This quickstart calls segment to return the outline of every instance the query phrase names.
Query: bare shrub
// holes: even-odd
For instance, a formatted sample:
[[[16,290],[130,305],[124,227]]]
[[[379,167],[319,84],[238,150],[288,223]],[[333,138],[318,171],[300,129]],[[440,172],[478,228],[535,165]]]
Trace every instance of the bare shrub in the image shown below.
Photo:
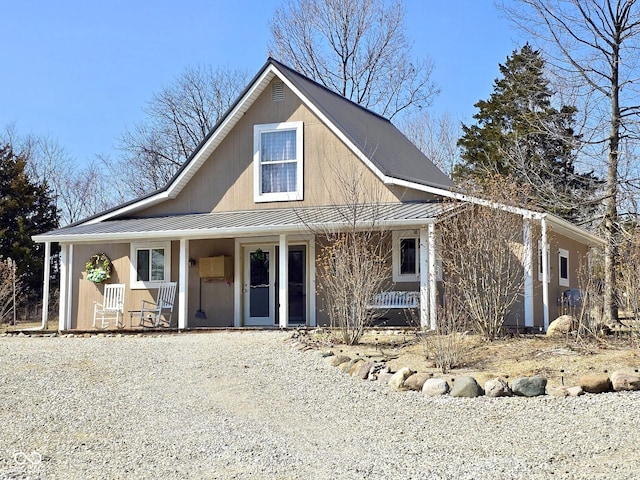
[[[326,235],[327,244],[321,248],[319,263],[320,288],[324,293],[332,328],[337,329],[342,342],[351,345],[358,343],[366,327],[370,326],[375,318],[376,311],[367,307],[372,303],[374,295],[381,291],[383,284],[390,274],[387,261],[388,251],[382,238],[384,234],[377,232],[367,232],[352,230],[345,232],[337,232]]]
[[[436,367],[444,373],[459,366],[465,361],[470,348],[465,330],[465,315],[455,297],[451,295],[444,295],[447,300],[438,310],[438,319],[436,329],[421,332],[419,336],[426,358],[434,361]]]
[[[502,336],[504,324],[511,308],[522,294],[524,285],[523,262],[523,219],[520,215],[498,208],[475,205],[461,204],[455,213],[441,222],[443,253],[443,263],[445,291],[459,302],[460,309],[469,319],[475,331],[486,339],[493,339]],[[502,202],[517,202],[522,192],[504,182],[496,179],[491,186],[485,186],[484,196],[492,200]]]
[[[13,318],[14,308],[15,304],[14,300],[19,299],[22,293],[22,283],[20,278],[16,276],[16,263],[9,258],[5,259],[0,259],[0,323],[9,323]]]

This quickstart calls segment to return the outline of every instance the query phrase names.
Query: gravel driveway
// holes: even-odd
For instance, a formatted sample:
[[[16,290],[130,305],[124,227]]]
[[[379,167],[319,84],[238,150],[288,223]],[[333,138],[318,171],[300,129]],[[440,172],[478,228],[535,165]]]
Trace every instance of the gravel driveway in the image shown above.
[[[282,342],[287,335],[279,332],[215,332],[211,333],[93,338],[0,338],[0,480],[11,478],[72,479],[366,479],[430,479],[637,478],[640,453],[640,393],[602,394],[563,399],[550,397],[478,399],[430,398],[414,392],[398,393],[381,384],[353,379],[322,362],[317,353],[296,351]]]

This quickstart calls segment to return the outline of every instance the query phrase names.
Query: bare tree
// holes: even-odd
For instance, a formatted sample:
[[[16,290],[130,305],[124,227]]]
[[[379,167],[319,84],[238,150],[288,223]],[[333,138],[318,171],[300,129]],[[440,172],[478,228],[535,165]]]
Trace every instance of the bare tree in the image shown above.
[[[15,123],[7,126],[0,136],[0,143],[8,143],[14,146],[17,153],[27,159],[27,170],[30,177],[40,183],[46,182],[47,186],[52,190],[60,220],[61,227],[97,213],[116,203],[121,199],[113,195],[113,190],[110,182],[105,179],[105,174],[96,162],[91,162],[83,166],[78,166],[66,149],[56,140],[48,136],[40,136],[32,134],[22,135],[18,132]]]
[[[433,66],[430,60],[411,60],[411,44],[405,35],[404,12],[401,0],[285,0],[282,7],[276,10],[270,22],[271,39],[269,46],[271,55],[332,90],[361,105],[391,119],[402,112],[428,106],[438,90],[430,78]]]
[[[436,117],[424,109],[403,118],[399,125],[406,137],[415,145],[437,166],[447,175],[451,176],[454,166],[459,161],[459,151],[457,142],[461,135],[460,122],[453,120],[451,116],[446,113]]]
[[[120,140],[120,148],[125,155],[115,160],[103,157],[103,162],[126,188],[122,191],[129,195],[139,196],[163,187],[195,150],[239,95],[245,85],[248,75],[245,71],[226,68],[208,67],[187,68],[173,83],[154,95],[145,108],[146,120],[124,133]]]
[[[618,208],[620,203],[621,167],[621,156],[626,145],[638,138],[636,117],[640,111],[638,100],[638,49],[640,45],[640,12],[635,0],[517,0],[517,6],[502,6],[514,22],[543,43],[551,64],[559,71],[560,76],[575,80],[583,99],[592,103],[582,108],[591,115],[588,125],[591,129],[591,134],[586,136],[602,155],[606,155],[606,179],[602,225],[606,241],[605,254],[605,286],[604,290],[605,316],[606,321],[617,321],[618,313],[616,298],[616,268],[619,258],[619,248],[621,237]]]
[[[16,299],[21,298],[23,289],[22,285],[22,281],[20,277],[16,275],[16,264],[9,258],[6,259],[0,258],[0,323],[8,323],[15,316],[17,304]]]

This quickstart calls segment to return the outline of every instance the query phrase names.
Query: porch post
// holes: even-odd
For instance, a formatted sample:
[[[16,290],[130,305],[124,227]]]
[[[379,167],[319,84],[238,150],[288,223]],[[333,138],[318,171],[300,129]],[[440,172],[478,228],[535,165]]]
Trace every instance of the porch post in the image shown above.
[[[68,259],[69,245],[65,244],[60,244],[60,280],[59,303],[59,322],[58,329],[62,331],[66,330],[67,302],[68,280],[69,276],[68,271],[68,265],[67,263]]]
[[[184,329],[188,327],[188,319],[187,315],[188,309],[188,270],[189,248],[189,240],[182,238],[180,242],[179,269],[178,292],[178,329]]]
[[[547,331],[549,324],[549,274],[548,267],[549,267],[547,259],[549,255],[549,250],[547,234],[547,224],[546,219],[544,216],[541,220],[541,238],[542,246],[541,244],[542,266],[542,282],[543,304],[543,317],[544,331]]]
[[[309,277],[308,286],[309,310],[308,321],[309,326],[314,327],[317,325],[316,310],[316,252],[315,235],[311,235],[309,242],[308,277]]]
[[[282,233],[279,237],[279,271],[278,288],[279,318],[279,324],[280,328],[288,328],[288,258],[287,235]]]
[[[524,256],[523,260],[524,280],[524,323],[525,327],[534,327],[534,322],[533,288],[533,253],[531,229],[531,221],[527,218],[523,217],[523,238]]]
[[[436,255],[436,242],[435,223],[430,223],[428,226],[428,259],[429,265],[428,272],[429,294],[429,324],[431,330],[435,330],[437,327],[437,278]]]
[[[420,298],[420,327],[424,329],[429,327],[430,323],[429,314],[430,311],[429,306],[429,261],[428,257],[429,253],[428,238],[427,230],[422,226],[419,232],[419,262]]]
[[[44,267],[43,292],[42,315],[42,330],[46,329],[48,320],[49,299],[50,283],[50,262],[51,242],[45,242]]]
[[[243,288],[242,287],[243,276],[241,275],[242,261],[241,256],[242,250],[239,239],[236,238],[234,244],[234,311],[233,315],[234,323],[234,327],[237,328],[241,326],[241,312],[242,302],[241,304]]]

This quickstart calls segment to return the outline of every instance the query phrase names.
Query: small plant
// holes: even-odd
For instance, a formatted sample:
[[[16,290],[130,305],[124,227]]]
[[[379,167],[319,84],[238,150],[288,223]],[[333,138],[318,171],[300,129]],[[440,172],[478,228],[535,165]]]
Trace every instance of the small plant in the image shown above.
[[[432,331],[424,331],[419,334],[420,339],[427,359],[431,359],[435,362],[435,366],[445,373],[458,366],[465,361],[469,348],[467,336],[464,332],[465,318],[463,313],[456,301],[452,299],[439,308],[438,313],[438,320],[436,329]]]

